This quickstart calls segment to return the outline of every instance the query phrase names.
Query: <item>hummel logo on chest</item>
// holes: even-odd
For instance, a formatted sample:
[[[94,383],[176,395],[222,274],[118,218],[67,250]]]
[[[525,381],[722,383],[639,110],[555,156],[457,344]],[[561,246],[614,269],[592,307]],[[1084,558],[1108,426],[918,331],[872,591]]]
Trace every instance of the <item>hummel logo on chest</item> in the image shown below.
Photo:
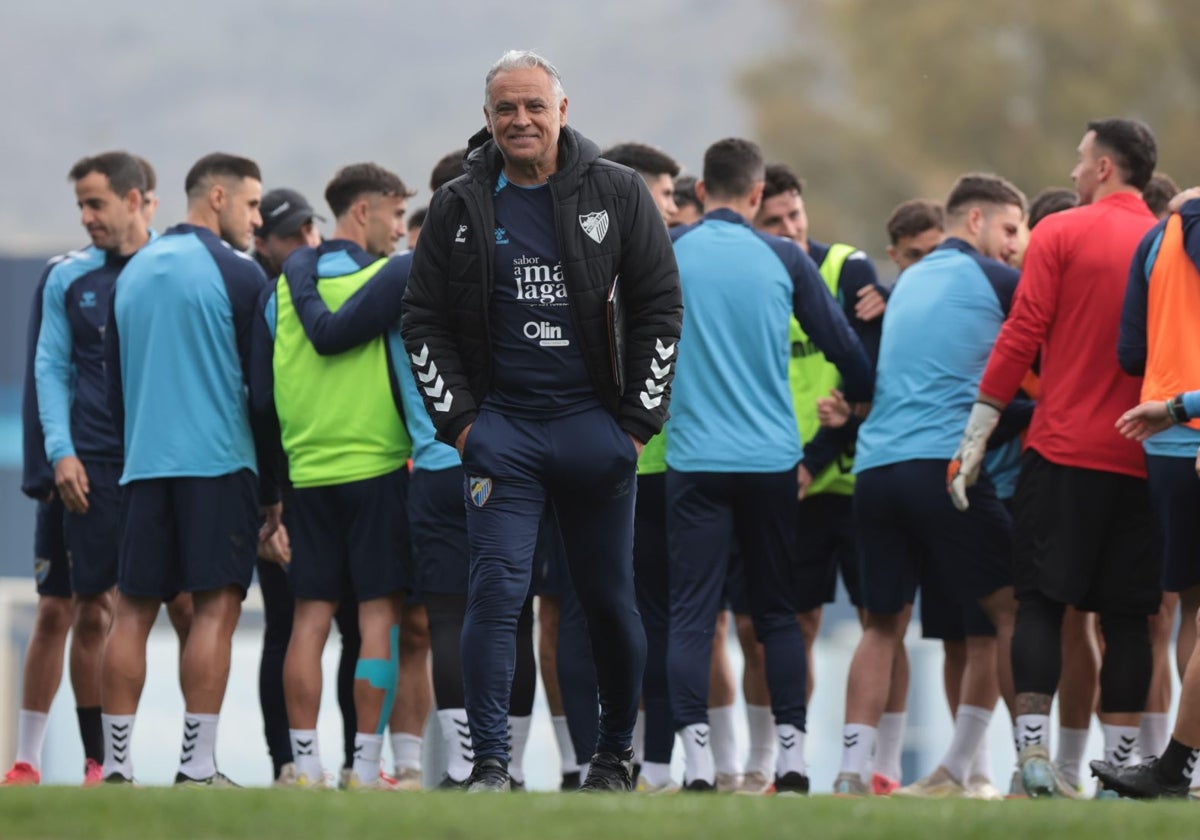
[[[468,231],[468,225],[463,224],[458,226],[456,234],[455,243],[466,243],[466,235]]]

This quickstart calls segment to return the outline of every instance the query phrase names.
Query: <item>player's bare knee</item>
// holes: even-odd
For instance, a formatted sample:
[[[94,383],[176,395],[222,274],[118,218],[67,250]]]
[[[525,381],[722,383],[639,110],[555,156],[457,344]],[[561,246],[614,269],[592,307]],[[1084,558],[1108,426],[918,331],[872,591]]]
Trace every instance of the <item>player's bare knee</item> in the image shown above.
[[[107,635],[112,622],[112,612],[106,598],[102,596],[98,598],[79,598],[75,606],[74,618],[72,629],[77,642],[88,647],[101,643]]]
[[[431,641],[427,616],[424,607],[416,607],[406,606],[403,611],[400,623],[400,654],[402,658],[425,656],[430,650]]]
[[[180,637],[185,638],[190,627],[194,616],[194,607],[192,595],[188,593],[181,593],[167,603],[166,608],[170,622]]]
[[[1200,585],[1184,590],[1179,593],[1179,598],[1180,612],[1185,619],[1192,616],[1196,616],[1200,611]]]
[[[999,632],[1007,630],[1010,635],[1015,621],[1017,605],[1013,589],[1010,585],[999,589],[980,599],[979,603]]]
[[[758,644],[758,640],[756,635],[753,621],[750,615],[746,614],[734,614],[735,629],[739,640],[739,645],[744,652]]]
[[[72,623],[72,604],[69,599],[49,596],[42,596],[38,601],[35,619],[35,632],[41,635],[56,637],[67,635]]]
[[[905,619],[906,612],[902,611],[898,613],[879,613],[867,611],[863,621],[864,635],[873,635],[879,637],[884,637],[893,645],[898,639],[902,639],[907,626]]]

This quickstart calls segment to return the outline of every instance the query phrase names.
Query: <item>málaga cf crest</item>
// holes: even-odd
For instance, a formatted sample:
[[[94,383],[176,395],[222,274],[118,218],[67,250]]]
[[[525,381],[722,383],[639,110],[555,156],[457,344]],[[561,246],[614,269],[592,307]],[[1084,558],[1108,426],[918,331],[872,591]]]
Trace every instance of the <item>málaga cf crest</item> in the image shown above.
[[[609,227],[609,218],[606,210],[601,211],[579,216],[579,222],[584,233],[599,245],[605,236]]]
[[[487,478],[475,476],[470,476],[468,480],[470,496],[474,504],[478,507],[484,506],[490,497],[493,487],[493,483],[491,478]]]

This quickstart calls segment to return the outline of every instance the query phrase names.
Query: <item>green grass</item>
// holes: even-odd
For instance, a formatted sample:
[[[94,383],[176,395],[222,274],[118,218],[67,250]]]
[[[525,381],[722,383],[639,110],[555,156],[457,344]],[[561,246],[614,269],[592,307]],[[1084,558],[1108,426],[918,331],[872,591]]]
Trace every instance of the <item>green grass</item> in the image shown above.
[[[36,838],[138,839],[243,838],[247,840],[386,837],[390,839],[445,838],[449,840],[586,840],[650,838],[666,840],[752,840],[828,838],[996,838],[1000,840],[1038,840],[1049,837],[1144,840],[1200,836],[1200,811],[1194,803],[1011,801],[1001,803],[779,798],[685,795],[660,797],[541,794],[471,796],[455,793],[325,793],[267,790],[195,790],[107,788],[92,790],[47,787],[0,790],[0,839],[29,840]]]

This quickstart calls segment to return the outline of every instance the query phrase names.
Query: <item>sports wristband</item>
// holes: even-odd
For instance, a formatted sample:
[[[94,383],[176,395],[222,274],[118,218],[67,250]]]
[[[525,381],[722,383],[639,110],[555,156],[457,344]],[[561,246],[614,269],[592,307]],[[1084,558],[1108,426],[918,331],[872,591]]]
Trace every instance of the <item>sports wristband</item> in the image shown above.
[[[1173,421],[1178,424],[1185,423],[1191,419],[1184,404],[1183,395],[1182,392],[1167,402],[1168,413]]]

